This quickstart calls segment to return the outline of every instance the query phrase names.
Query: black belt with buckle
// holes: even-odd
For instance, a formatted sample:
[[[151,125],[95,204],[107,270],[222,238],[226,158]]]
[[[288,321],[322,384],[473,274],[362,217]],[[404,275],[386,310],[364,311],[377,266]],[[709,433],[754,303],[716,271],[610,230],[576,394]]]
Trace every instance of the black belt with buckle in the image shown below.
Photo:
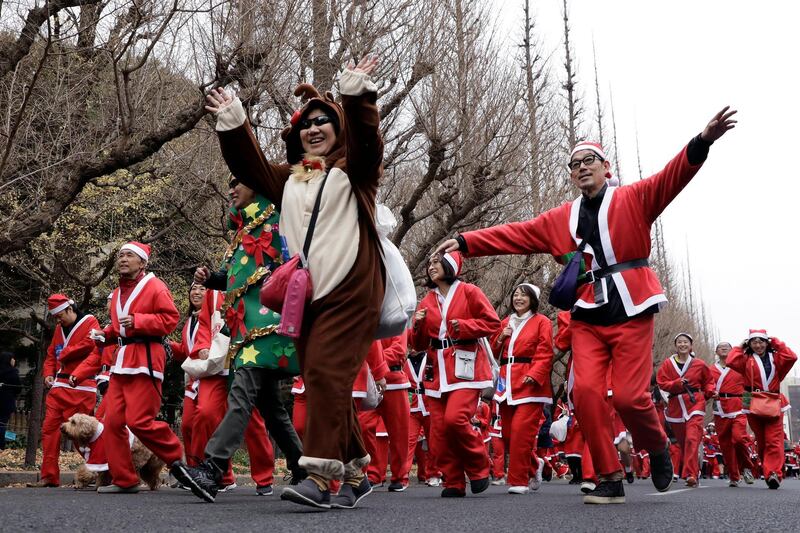
[[[646,259],[636,259],[615,264],[595,270],[590,270],[584,273],[584,275],[579,277],[579,284],[586,283],[593,283],[598,281],[615,273],[619,273],[636,268],[649,267],[649,261]]]
[[[725,393],[718,393],[719,398],[741,398],[742,396],[741,394]]]
[[[71,374],[65,373],[58,373],[54,376],[58,379],[69,379],[70,375]]]
[[[388,367],[390,371],[394,372],[401,371],[403,370],[403,366],[401,365],[391,365]]]
[[[758,388],[754,388],[745,386],[745,391],[748,392],[769,392],[771,391],[766,391]]]
[[[517,363],[531,363],[534,359],[531,357],[513,357],[510,359],[504,357],[500,359],[499,364],[502,365]]]
[[[120,346],[124,346],[132,344],[143,344],[156,343],[160,344],[164,341],[164,337],[152,336],[137,336],[133,337],[117,337],[117,344]]]
[[[431,338],[430,341],[430,346],[435,349],[444,349],[448,348],[452,346],[461,345],[474,345],[478,341],[470,339],[460,340],[441,339]]]

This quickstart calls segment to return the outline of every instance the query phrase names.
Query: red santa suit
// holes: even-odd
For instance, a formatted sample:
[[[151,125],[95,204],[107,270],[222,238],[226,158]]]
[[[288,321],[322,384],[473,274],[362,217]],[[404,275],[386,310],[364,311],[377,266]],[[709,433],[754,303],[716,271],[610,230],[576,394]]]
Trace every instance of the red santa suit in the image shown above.
[[[765,355],[769,363],[769,369],[765,368],[762,358],[743,349],[739,346],[734,347],[728,354],[727,363],[730,368],[742,375],[745,391],[762,391],[780,394],[781,411],[779,417],[769,418],[756,415],[743,408],[743,412],[747,414],[747,420],[754,433],[763,474],[765,479],[774,473],[781,479],[783,475],[784,454],[783,445],[783,413],[790,408],[788,401],[780,392],[780,384],[792,368],[797,359],[797,355],[781,341],[774,337],[769,339],[770,347]],[[751,337],[765,335],[764,330],[755,331],[751,330]]]
[[[42,426],[42,442],[43,456],[40,477],[41,481],[56,485],[60,485],[59,458],[59,447],[61,440],[60,425],[76,413],[89,414],[93,412],[96,401],[96,383],[93,376],[79,380],[74,388],[69,385],[69,378],[82,361],[96,351],[95,343],[88,337],[92,328],[100,328],[95,316],[88,314],[78,316],[74,324],[65,331],[62,326],[56,324],[43,367],[43,376],[55,378],[45,400],[45,414]],[[62,295],[53,295],[60,298],[55,301],[53,296],[47,299],[51,314],[63,311],[72,301]]]
[[[696,137],[662,170],[649,178],[619,187],[606,187],[598,206],[599,195],[592,199],[580,198],[547,211],[531,220],[507,224],[461,234],[469,256],[547,253],[564,262],[566,255],[576,251],[583,237],[599,244],[598,250],[590,244],[584,248],[583,260],[597,273],[598,283],[586,283],[578,287],[577,300],[572,310],[572,346],[575,357],[575,393],[576,414],[592,451],[595,467],[602,476],[620,471],[617,450],[606,437],[611,421],[605,402],[607,372],[611,365],[615,407],[639,447],[655,454],[664,454],[667,440],[649,394],[654,328],[653,314],[667,299],[654,271],[642,263],[651,252],[650,228],[659,215],[696,174],[702,163],[689,163],[689,147],[694,160],[705,158],[705,143]],[[582,214],[596,211],[596,225],[578,236],[578,228]],[[611,319],[608,302],[595,302],[595,287],[598,294],[605,294],[618,310]],[[620,271],[603,276],[609,266],[619,265]],[[595,224],[587,213],[586,227]],[[612,279],[616,290],[609,290]],[[638,267],[628,261],[638,261]]]
[[[381,478],[385,478],[385,472],[386,464],[383,464],[383,473],[380,473],[380,464],[383,458],[379,446],[377,435],[378,426],[381,418],[376,409],[362,410],[361,401],[368,396],[368,377],[370,373],[376,382],[385,378],[389,371],[388,366],[384,358],[381,340],[376,340],[372,344],[365,360],[353,386],[352,395],[359,409],[358,415],[364,446],[370,457],[370,462],[364,469],[368,476],[370,482],[374,484],[381,484]]]
[[[114,484],[121,487],[130,487],[138,484],[138,476],[133,466],[127,443],[127,426],[141,442],[169,466],[183,458],[183,451],[180,441],[165,422],[155,420],[161,405],[161,383],[164,377],[166,358],[161,339],[174,330],[180,318],[169,290],[165,284],[152,273],[142,273],[134,280],[120,278],[120,286],[112,292],[111,324],[104,329],[106,342],[119,344],[106,399],[107,411],[104,419],[107,450],[110,470]],[[119,323],[122,316],[133,317],[133,326],[126,328]]]
[[[389,455],[391,463],[391,483],[408,485],[408,471],[407,451],[409,443],[410,408],[407,390],[411,387],[410,383],[404,371],[407,357],[407,337],[405,331],[402,335],[381,340],[384,359],[388,368],[386,376],[386,388],[382,400],[376,409],[378,415],[385,425],[388,433],[389,443]]]
[[[713,401],[714,421],[719,441],[719,445],[724,461],[726,471],[731,481],[739,481],[742,469],[752,469],[746,442],[746,429],[747,423],[746,416],[742,411],[742,395],[744,391],[744,382],[741,375],[728,366],[724,367],[717,363],[709,369],[719,398]]]
[[[504,319],[492,340],[493,351],[500,355],[500,380],[505,384],[494,398],[499,404],[505,430],[503,437],[505,446],[509,453],[509,463],[507,482],[510,486],[528,486],[532,455],[543,418],[543,405],[552,403],[552,392],[550,376],[552,370],[553,348],[552,325],[543,314],[527,314],[522,317],[515,314]],[[500,334],[509,325],[512,330],[511,336],[500,339]],[[526,383],[524,378],[530,378],[534,382]]]
[[[430,476],[441,477],[431,443],[431,417],[426,405],[427,400],[424,394],[423,376],[427,361],[427,354],[423,352],[420,357],[413,362],[408,358],[405,363],[404,370],[411,387],[408,391],[410,412],[408,450],[406,471],[410,471],[411,466],[416,456],[418,481],[422,482],[427,480]],[[427,443],[427,451],[422,449],[422,440]]]
[[[684,364],[680,364],[674,356],[665,360],[659,369],[657,376],[657,382],[660,389],[670,394],[665,416],[671,427],[682,453],[682,461],[681,476],[687,479],[692,476],[697,481],[699,472],[699,448],[704,432],[703,426],[706,399],[712,397],[714,384],[708,366],[699,358],[689,355]],[[683,380],[687,380],[694,396],[693,402],[684,386]]]
[[[183,406],[181,421],[181,434],[186,455],[186,461],[189,466],[195,466],[204,458],[203,454],[198,455],[192,439],[200,380],[185,374],[185,384]],[[182,332],[180,342],[170,341],[173,358],[180,363],[186,360],[192,352],[200,325],[197,315],[193,313],[193,316],[186,320]]]
[[[489,436],[491,440],[490,467],[492,476],[496,481],[505,477],[505,445],[503,440],[502,423],[502,418],[500,412],[500,405],[494,398],[491,403],[491,410],[492,416],[489,429]]]
[[[101,383],[108,384],[110,376],[110,371],[115,359],[117,346],[106,346],[99,349],[93,350],[91,354],[84,359],[72,373],[76,382],[81,382],[94,376],[99,391]],[[105,396],[104,394],[96,410],[95,416],[98,420],[102,420],[105,413]]]
[[[479,342],[480,338],[493,335],[501,323],[494,309],[482,291],[476,286],[456,280],[444,297],[437,289],[432,290],[422,299],[417,309],[427,311],[424,319],[414,321],[409,340],[415,350],[427,350],[428,364],[433,364],[433,375],[430,381],[425,380],[425,392],[432,418],[432,432],[438,464],[444,475],[445,487],[465,491],[465,474],[471,481],[489,478],[489,462],[480,436],[473,431],[470,421],[475,412],[480,390],[494,386],[487,354]],[[456,356],[463,360],[474,353],[474,379],[463,379],[456,377]],[[461,257],[456,253],[443,255],[457,265],[456,276],[460,269]],[[452,324],[457,321],[458,329]]]
[[[88,470],[94,472],[103,472],[108,471],[108,463],[105,445],[105,440],[103,437],[104,426],[102,422],[98,422],[98,426],[93,436],[87,444],[78,448],[79,453],[83,455],[85,461],[85,465]],[[133,449],[134,440],[134,436],[128,429],[128,439],[129,449]]]

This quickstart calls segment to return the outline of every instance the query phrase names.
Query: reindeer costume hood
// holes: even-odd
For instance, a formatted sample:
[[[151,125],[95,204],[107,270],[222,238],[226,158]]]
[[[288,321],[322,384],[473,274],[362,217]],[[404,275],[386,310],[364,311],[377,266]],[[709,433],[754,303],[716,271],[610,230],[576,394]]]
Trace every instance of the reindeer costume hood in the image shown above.
[[[303,106],[292,115],[289,125],[282,131],[281,136],[286,144],[287,161],[292,165],[299,163],[303,158],[304,152],[300,138],[300,129],[299,124],[313,109],[320,109],[333,118],[337,136],[336,142],[332,150],[325,156],[327,168],[333,168],[345,155],[345,120],[343,108],[334,101],[333,95],[329,90],[322,96],[316,88],[309,84],[304,83],[297,86],[293,95],[301,97],[304,102]]]

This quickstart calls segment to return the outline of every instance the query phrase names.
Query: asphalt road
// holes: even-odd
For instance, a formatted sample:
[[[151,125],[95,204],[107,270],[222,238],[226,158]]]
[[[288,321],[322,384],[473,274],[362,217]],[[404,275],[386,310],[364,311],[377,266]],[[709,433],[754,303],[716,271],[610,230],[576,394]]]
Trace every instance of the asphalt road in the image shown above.
[[[790,479],[777,491],[769,491],[762,480],[749,487],[729,488],[724,480],[702,480],[701,489],[685,489],[680,482],[669,493],[657,494],[648,480],[625,486],[627,501],[625,505],[591,506],[582,504],[578,488],[561,481],[544,483],[539,491],[525,496],[511,496],[501,487],[492,487],[485,493],[456,500],[438,498],[440,490],[413,484],[405,493],[392,493],[380,488],[362,501],[359,509],[321,512],[299,507],[279,499],[280,487],[271,497],[256,497],[252,487],[240,487],[236,492],[219,495],[215,504],[205,504],[186,492],[169,488],[132,495],[103,495],[66,488],[49,489],[0,488],[0,531],[105,531],[156,532],[207,531],[222,533],[240,533],[252,531],[343,531],[352,532],[419,531],[433,532],[442,531],[598,531],[741,531],[752,530],[793,531],[799,529],[800,481]]]

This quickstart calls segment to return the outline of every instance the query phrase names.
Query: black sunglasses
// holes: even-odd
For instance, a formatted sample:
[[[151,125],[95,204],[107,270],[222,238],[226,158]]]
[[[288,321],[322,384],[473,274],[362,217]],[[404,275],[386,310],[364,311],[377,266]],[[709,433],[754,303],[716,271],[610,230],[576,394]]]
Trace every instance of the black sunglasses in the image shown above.
[[[327,115],[320,115],[310,119],[308,118],[299,121],[299,129],[302,130],[310,128],[312,124],[319,127],[332,122],[332,118]]]

